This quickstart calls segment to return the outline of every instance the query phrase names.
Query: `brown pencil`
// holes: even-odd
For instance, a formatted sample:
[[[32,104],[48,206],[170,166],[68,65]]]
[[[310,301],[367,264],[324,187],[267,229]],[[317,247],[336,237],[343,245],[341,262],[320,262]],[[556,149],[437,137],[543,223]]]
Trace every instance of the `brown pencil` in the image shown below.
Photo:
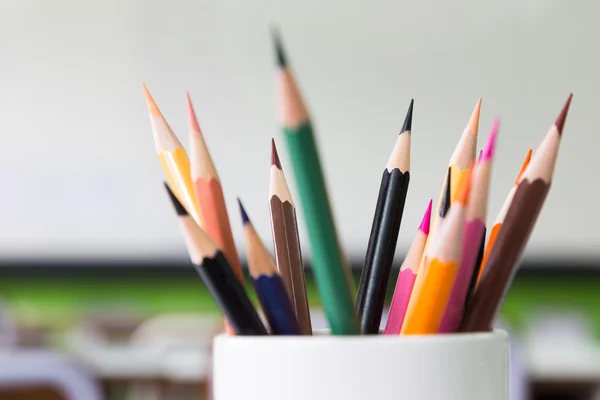
[[[299,238],[295,206],[284,174],[281,165],[274,139],[272,139],[272,145],[270,179],[269,200],[272,233],[277,267],[282,278],[292,303],[302,334],[308,335],[312,334],[312,329],[306,291],[305,278]]]
[[[458,331],[465,332],[490,331],[512,281],[526,245],[542,208],[551,184],[564,125],[572,98],[571,94],[555,122],[544,138],[523,174],[522,179],[517,188],[501,228],[499,232],[478,285],[470,302],[467,307]]]

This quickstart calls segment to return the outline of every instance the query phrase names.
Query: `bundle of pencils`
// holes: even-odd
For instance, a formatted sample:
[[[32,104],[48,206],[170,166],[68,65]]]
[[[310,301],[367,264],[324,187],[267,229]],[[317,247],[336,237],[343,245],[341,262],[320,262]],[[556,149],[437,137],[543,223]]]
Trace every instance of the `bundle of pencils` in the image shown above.
[[[554,123],[535,152],[530,149],[486,240],[488,204],[500,125],[500,119],[494,119],[490,133],[477,160],[477,140],[482,99],[478,101],[450,158],[437,203],[430,200],[415,237],[401,265],[387,319],[382,325],[383,312],[409,187],[414,100],[410,100],[409,106],[382,175],[357,295],[339,238],[317,143],[317,137],[277,32],[273,30],[282,135],[288,151],[312,254],[311,264],[322,306],[333,335],[379,334],[383,325],[385,335],[435,334],[488,331],[492,329],[549,191],[572,95],[567,100]],[[232,231],[221,183],[188,93],[186,99],[189,118],[190,159],[144,84],[156,150],[165,175],[165,186],[179,220],[190,259],[224,316],[228,333],[235,335],[312,335],[312,327],[295,203],[274,140],[271,144],[270,183],[264,206],[269,208],[274,254],[270,254],[238,198],[240,213],[246,240],[247,262],[252,285],[246,286]],[[259,307],[253,305],[253,296],[258,299]]]

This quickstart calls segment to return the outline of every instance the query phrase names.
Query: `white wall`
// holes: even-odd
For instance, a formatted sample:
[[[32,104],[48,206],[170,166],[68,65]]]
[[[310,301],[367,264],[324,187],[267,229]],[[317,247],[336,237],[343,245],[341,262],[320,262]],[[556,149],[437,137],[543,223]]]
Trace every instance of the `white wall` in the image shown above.
[[[410,243],[429,196],[437,197],[447,162],[479,95],[484,96],[480,132],[483,143],[493,115],[503,117],[490,205],[490,223],[503,201],[528,147],[536,147],[559,111],[569,91],[575,92],[553,187],[529,247],[529,255],[600,256],[597,204],[600,199],[596,182],[598,133],[597,128],[600,58],[598,50],[600,3],[514,0],[500,2],[354,1],[197,0],[175,1],[107,0],[99,2],[26,0],[0,2],[0,180],[3,185],[0,212],[0,256],[90,255],[95,256],[185,256],[185,251],[175,218],[161,183],[163,177],[154,149],[141,82],[145,81],[177,134],[188,143],[183,91],[190,90],[224,186],[238,243],[243,244],[234,197],[240,194],[264,239],[270,242],[267,195],[269,174],[269,141],[272,134],[279,140],[283,164],[293,184],[288,158],[275,119],[272,50],[267,28],[273,20],[280,24],[289,56],[315,120],[340,231],[350,255],[362,257],[367,240],[380,176],[411,98],[415,97],[411,182],[400,239],[399,252]]]

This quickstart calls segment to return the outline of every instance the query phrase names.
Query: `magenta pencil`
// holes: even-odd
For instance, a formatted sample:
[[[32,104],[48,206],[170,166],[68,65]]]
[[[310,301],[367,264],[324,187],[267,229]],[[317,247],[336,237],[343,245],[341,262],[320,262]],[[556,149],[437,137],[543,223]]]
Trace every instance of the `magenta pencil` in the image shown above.
[[[467,299],[469,288],[472,281],[478,254],[480,250],[480,244],[485,233],[485,225],[491,173],[491,167],[497,134],[499,127],[499,119],[494,119],[491,131],[484,149],[475,168],[467,208],[461,264],[439,327],[439,333],[451,333],[456,332],[461,321]]]
[[[416,235],[401,266],[391,304],[388,318],[384,332],[387,335],[399,335],[406,312],[418,270],[420,262],[429,233],[432,205],[432,200],[430,200]]]

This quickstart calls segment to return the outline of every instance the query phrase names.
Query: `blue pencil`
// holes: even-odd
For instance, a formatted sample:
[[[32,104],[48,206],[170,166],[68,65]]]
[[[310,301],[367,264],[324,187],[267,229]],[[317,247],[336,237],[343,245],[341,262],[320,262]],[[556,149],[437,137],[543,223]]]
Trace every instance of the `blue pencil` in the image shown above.
[[[291,301],[278,272],[274,261],[252,225],[242,204],[238,198],[245,233],[247,250],[247,255],[249,271],[256,292],[271,329],[271,333],[275,335],[301,335],[300,329]]]

